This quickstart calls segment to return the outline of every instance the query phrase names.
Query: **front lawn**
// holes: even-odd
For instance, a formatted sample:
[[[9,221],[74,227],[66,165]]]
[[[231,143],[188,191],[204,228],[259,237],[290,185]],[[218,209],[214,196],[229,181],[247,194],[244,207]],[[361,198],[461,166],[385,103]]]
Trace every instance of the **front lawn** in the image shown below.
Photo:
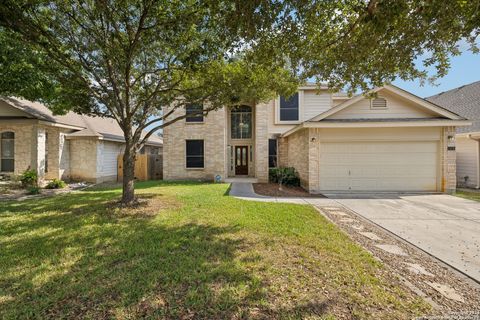
[[[0,202],[0,318],[14,319],[25,318],[167,318],[171,319],[292,318],[361,318],[394,319],[408,318],[431,311],[426,303],[401,287],[395,277],[387,273],[383,266],[309,206],[242,201],[226,195],[228,186],[223,184],[149,182],[137,184],[137,192],[150,200],[152,205],[144,215],[141,207],[131,214],[112,209],[112,199],[119,197],[121,189],[107,188],[20,202]]]

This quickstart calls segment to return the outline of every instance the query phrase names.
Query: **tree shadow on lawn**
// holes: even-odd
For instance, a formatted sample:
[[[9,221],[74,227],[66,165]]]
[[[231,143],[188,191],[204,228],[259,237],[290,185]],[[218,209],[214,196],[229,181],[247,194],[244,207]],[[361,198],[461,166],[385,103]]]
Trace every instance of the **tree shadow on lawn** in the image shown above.
[[[221,227],[195,223],[170,225],[155,219],[131,218],[117,218],[103,212],[107,205],[119,193],[111,192],[72,194],[65,198],[59,197],[26,202],[19,205],[12,203],[0,209],[0,223],[4,217],[8,220],[0,232],[0,244],[2,251],[0,258],[0,318],[110,318],[114,317],[127,318],[149,317],[158,318],[227,318],[248,316],[253,308],[274,315],[272,311],[263,306],[268,289],[264,281],[236,259],[238,252],[248,250],[248,244],[238,233],[237,227]],[[312,312],[312,308],[297,310],[280,310],[281,313],[303,314]],[[11,221],[14,215],[20,215],[19,221]]]

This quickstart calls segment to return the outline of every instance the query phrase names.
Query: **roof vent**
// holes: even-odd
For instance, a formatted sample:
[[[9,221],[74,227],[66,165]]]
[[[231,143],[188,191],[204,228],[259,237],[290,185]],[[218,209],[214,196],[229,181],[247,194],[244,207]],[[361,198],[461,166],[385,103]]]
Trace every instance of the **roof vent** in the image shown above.
[[[386,109],[387,107],[387,102],[385,98],[378,97],[371,100],[371,108],[374,109]]]

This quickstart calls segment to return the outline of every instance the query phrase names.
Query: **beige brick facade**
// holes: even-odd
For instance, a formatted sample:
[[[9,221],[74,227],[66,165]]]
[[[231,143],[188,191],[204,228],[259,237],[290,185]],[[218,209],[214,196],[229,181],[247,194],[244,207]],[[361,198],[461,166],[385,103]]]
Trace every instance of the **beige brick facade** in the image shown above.
[[[441,168],[443,177],[442,180],[442,192],[452,193],[456,191],[456,162],[455,139],[455,127],[444,127],[441,144]]]
[[[0,132],[14,132],[15,136],[14,143],[14,175],[20,175],[29,168],[37,171],[39,175],[40,179],[52,179],[56,178],[67,179],[69,176],[69,155],[68,146],[65,142],[65,134],[70,130],[54,127],[41,125],[33,123],[13,123],[10,125],[0,125]]]
[[[1,98],[0,103],[0,132],[13,132],[13,171],[10,172],[11,163],[9,153],[0,151],[0,156],[6,160],[3,169],[0,162],[0,175],[5,176],[13,176],[20,175],[30,168],[36,171],[40,180],[61,179],[66,180],[70,179],[97,182],[117,180],[117,159],[119,154],[123,152],[122,131],[116,122],[111,119],[83,116],[71,112],[65,115],[56,116],[45,106],[38,103],[12,98]],[[144,150],[149,153],[160,153],[162,144],[161,140],[150,137]],[[9,135],[6,139],[7,147],[10,139]],[[86,125],[89,129],[85,133]]]
[[[308,190],[309,186],[309,165],[308,161],[309,157],[309,147],[308,142],[309,134],[307,129],[303,129],[296,132],[288,137],[287,146],[287,150],[288,155],[287,166],[295,168],[299,175],[300,181],[302,187]]]
[[[320,153],[319,134],[319,130],[311,128],[312,129],[308,129],[308,159],[309,169],[308,174],[309,172],[308,179],[308,188],[306,188],[309,192],[313,192],[318,191],[319,187],[319,166],[320,158],[319,160]]]
[[[32,166],[32,140],[33,132],[32,134],[33,126],[30,124],[13,124],[11,125],[0,125],[0,132],[14,132],[15,136],[14,145],[14,156],[15,154],[14,173],[15,175],[19,175]]]
[[[253,171],[249,162],[248,174],[262,182],[268,181],[268,139],[277,139],[277,165],[293,167],[298,171],[302,187],[313,193],[320,192],[320,162],[323,142],[327,140],[332,141],[405,141],[439,141],[438,159],[435,165],[438,171],[436,188],[438,191],[451,192],[455,190],[456,181],[455,146],[454,135],[455,127],[448,127],[425,125],[410,129],[406,129],[401,126],[386,126],[381,129],[361,125],[357,127],[340,124],[336,127],[329,127],[330,135],[327,139],[321,128],[303,127],[291,134],[285,134],[304,121],[279,121],[278,103],[274,101],[254,105],[253,119],[254,127],[252,138],[244,141],[229,139],[230,129],[228,108],[211,113],[202,124],[189,124],[183,120],[165,128],[164,133],[164,179],[193,179],[212,180],[216,174],[226,177],[235,175],[233,153],[235,145],[248,145],[250,153],[249,161],[253,161]],[[186,139],[203,139],[205,143],[205,169],[185,169],[186,157],[185,143]],[[415,106],[391,98],[392,111],[384,111],[393,112],[395,108],[414,115],[428,118],[432,115]],[[304,101],[300,108],[313,108],[323,103],[322,96],[316,96],[316,100]],[[370,108],[369,101],[362,101],[366,106],[361,112],[373,112],[377,118],[387,117]],[[185,109],[178,109],[171,118],[183,115]],[[305,117],[311,119],[315,114],[311,109]],[[355,127],[363,136],[351,135]],[[353,115],[347,114],[345,119]],[[305,96],[300,95],[300,101]]]
[[[70,175],[71,179],[76,180],[83,180],[91,182],[97,182],[97,145],[98,141],[93,139],[76,139],[70,141]]]
[[[164,144],[164,157],[163,161],[164,169],[164,179],[169,180],[186,180],[188,179],[213,181],[215,176],[219,175],[224,179],[227,175],[227,161],[226,146],[227,142],[226,127],[226,112],[224,108],[210,113],[204,118],[204,123],[187,123],[184,119],[165,127],[163,134]],[[204,140],[204,168],[198,169],[186,168],[186,140],[199,139]],[[184,115],[185,110],[179,108],[171,115],[171,119]]]
[[[288,164],[288,138],[279,138],[277,141],[277,156],[278,166],[283,167],[287,166]]]
[[[264,104],[260,104],[256,106],[255,111],[255,154],[254,158],[255,162],[255,169],[256,177],[259,182],[268,182],[268,175],[269,171],[268,164],[268,141],[269,137],[268,132],[268,105]]]
[[[65,180],[70,178],[69,145],[68,141],[66,141],[65,136],[70,130],[53,127],[46,127],[45,131],[47,135],[46,140],[48,151],[46,156],[48,160],[48,167],[46,168],[45,177],[47,179],[61,179]]]

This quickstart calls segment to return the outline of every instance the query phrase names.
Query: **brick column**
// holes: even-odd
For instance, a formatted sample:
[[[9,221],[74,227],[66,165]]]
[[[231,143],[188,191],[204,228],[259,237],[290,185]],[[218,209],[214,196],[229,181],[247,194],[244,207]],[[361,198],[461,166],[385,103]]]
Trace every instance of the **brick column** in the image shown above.
[[[255,108],[255,157],[255,169],[256,177],[259,182],[268,182],[268,105],[264,104],[258,104]]]
[[[36,170],[38,178],[41,182],[45,177],[45,149],[46,141],[45,130],[42,126],[34,125],[32,131],[32,158],[31,169]]]
[[[277,141],[277,158],[278,164],[276,164],[280,167],[284,167],[288,166],[288,138],[279,138]]]
[[[442,183],[442,191],[447,193],[451,193],[455,192],[456,188],[456,161],[455,138],[455,127],[445,127],[443,130],[443,135],[441,143],[442,158],[442,172],[443,176]]]
[[[319,187],[319,138],[318,129],[310,128],[308,136],[308,172],[309,177],[308,184],[308,191],[313,192],[318,191]]]
[[[58,128],[49,128],[45,131],[48,135],[48,139],[47,137],[46,142],[48,149],[48,172],[45,173],[45,178],[50,179],[59,178],[60,156],[60,134]],[[44,169],[47,170],[47,168]]]

